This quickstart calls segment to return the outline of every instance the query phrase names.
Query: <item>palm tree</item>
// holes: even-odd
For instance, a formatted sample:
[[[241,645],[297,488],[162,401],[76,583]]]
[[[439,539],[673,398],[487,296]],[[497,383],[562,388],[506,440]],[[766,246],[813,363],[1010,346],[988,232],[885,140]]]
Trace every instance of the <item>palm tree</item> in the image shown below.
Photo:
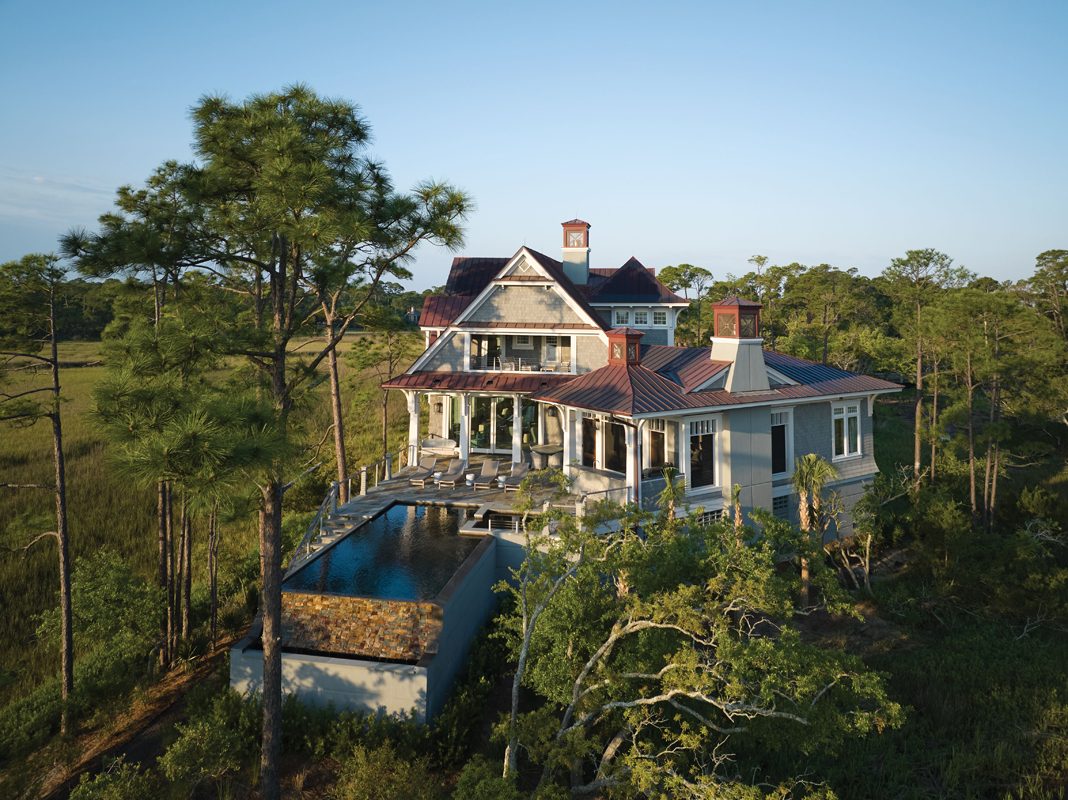
[[[799,514],[801,531],[808,533],[819,533],[821,537],[829,521],[824,513],[822,493],[826,484],[838,477],[837,469],[817,454],[809,454],[801,458],[795,460],[795,470],[790,480],[799,497]],[[809,562],[804,555],[801,559],[801,574],[802,582],[801,605],[806,608],[809,604],[810,585]]]

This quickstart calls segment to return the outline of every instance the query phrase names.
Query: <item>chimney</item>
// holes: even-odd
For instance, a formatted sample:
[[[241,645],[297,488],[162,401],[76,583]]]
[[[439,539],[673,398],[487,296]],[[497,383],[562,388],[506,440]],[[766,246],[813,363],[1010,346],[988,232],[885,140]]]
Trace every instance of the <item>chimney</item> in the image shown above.
[[[571,281],[577,285],[587,285],[589,273],[589,224],[579,219],[574,219],[567,222],[562,223],[563,233],[562,263],[564,272]]]
[[[762,304],[735,297],[730,297],[712,305],[714,320],[714,334],[712,338],[711,358],[716,361],[731,361],[732,365],[725,386],[730,393],[741,392],[766,391],[770,389],[763,353],[759,314]]]

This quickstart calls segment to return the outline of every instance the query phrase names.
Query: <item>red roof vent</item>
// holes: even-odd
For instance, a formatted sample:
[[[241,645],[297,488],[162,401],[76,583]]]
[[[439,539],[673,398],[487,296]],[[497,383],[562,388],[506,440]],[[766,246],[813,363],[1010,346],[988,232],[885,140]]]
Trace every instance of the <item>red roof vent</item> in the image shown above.
[[[609,357],[608,364],[618,366],[635,366],[640,365],[640,340],[644,332],[630,328],[624,327],[614,329],[607,332],[609,343]]]

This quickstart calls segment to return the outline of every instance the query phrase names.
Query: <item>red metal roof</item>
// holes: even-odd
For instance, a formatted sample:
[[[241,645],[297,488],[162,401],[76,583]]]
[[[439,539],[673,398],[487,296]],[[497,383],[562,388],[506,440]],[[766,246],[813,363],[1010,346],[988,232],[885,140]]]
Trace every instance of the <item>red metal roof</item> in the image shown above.
[[[678,378],[685,392],[690,393],[723,371],[730,368],[732,362],[716,361],[709,359],[698,359],[689,363],[678,371]]]
[[[528,372],[469,372],[447,371],[418,371],[413,373],[397,376],[383,383],[382,387],[386,389],[415,389],[427,391],[448,391],[453,390],[499,392],[517,392],[524,393],[550,389],[573,379],[574,376],[564,373]]]
[[[506,265],[511,258],[480,258],[458,257],[453,260],[449,276],[446,283],[445,290],[445,295],[453,295],[473,297],[479,294],[496,274]]]
[[[748,300],[748,299],[736,297],[730,297],[711,304],[713,306],[733,306],[744,307],[761,308],[762,304],[758,302]]]
[[[562,323],[528,322],[511,321],[507,322],[483,321],[466,321],[457,323],[457,327],[490,328],[521,328],[544,329],[591,330],[600,330],[596,327],[585,323]]]
[[[464,311],[474,298],[469,296],[432,295],[426,299],[419,322],[421,328],[443,328],[448,326],[458,315]]]
[[[560,223],[564,226],[579,225],[584,225],[589,226],[589,223],[582,220],[576,218],[566,222]]]

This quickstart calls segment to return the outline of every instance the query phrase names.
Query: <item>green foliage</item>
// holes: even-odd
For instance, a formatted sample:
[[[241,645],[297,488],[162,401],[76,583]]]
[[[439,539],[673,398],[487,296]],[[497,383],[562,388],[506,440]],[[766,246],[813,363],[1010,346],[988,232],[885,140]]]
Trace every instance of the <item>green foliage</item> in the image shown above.
[[[159,760],[160,766],[166,776],[173,781],[190,781],[195,783],[205,779],[216,779],[240,767],[243,756],[247,755],[248,741],[215,720],[202,720],[175,727],[180,736]]]
[[[357,745],[339,773],[333,796],[339,800],[443,800],[449,796],[441,781],[430,772],[429,761],[426,757],[416,758],[401,758],[389,743],[373,749]]]
[[[70,800],[143,800],[150,797],[158,797],[161,793],[160,782],[150,770],[143,770],[137,765],[125,763],[123,755],[110,762],[102,772],[95,776],[83,775],[78,785],[70,794]]]
[[[529,796],[519,790],[514,779],[502,777],[499,764],[490,764],[481,755],[477,755],[465,764],[460,774],[453,797],[468,800],[523,800]]]
[[[75,642],[80,650],[102,647],[121,651],[128,657],[145,652],[158,637],[164,611],[163,591],[148,584],[144,578],[137,574],[111,549],[105,547],[89,557],[82,557],[76,561],[72,586]],[[41,614],[37,635],[45,644],[58,646],[60,621],[58,608]]]

